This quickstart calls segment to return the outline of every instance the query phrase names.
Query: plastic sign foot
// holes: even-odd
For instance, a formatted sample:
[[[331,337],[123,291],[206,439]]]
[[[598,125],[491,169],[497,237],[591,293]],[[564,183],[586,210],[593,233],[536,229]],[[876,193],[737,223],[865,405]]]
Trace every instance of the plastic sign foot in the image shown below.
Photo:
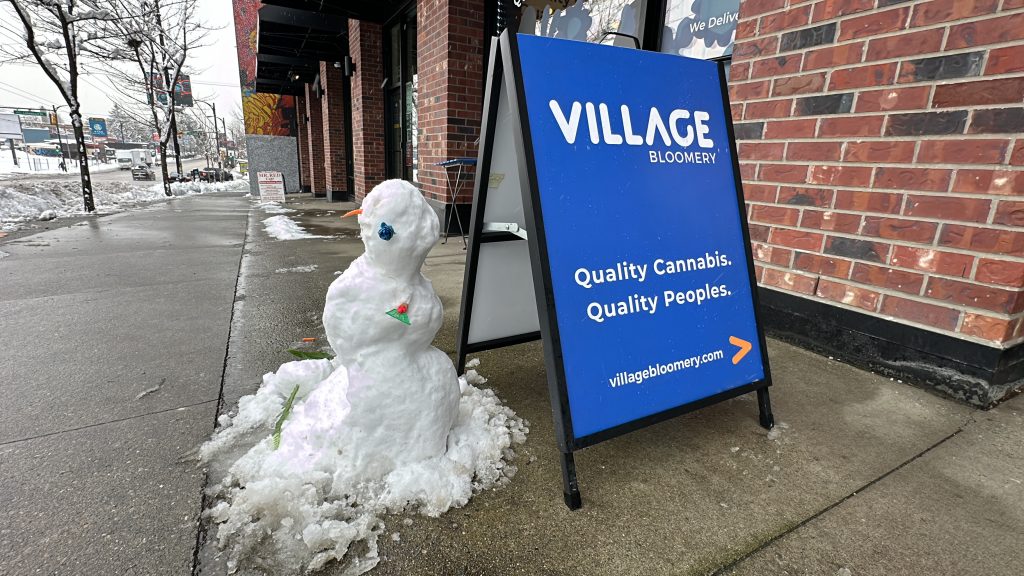
[[[738,364],[749,352],[752,348],[752,343],[734,336],[730,336],[729,339],[730,344],[739,347],[739,351],[735,353],[732,359],[732,364]]]
[[[581,493],[578,491],[574,491],[572,492],[564,492],[563,494],[565,503],[567,507],[571,510],[577,510],[581,508],[582,504]]]

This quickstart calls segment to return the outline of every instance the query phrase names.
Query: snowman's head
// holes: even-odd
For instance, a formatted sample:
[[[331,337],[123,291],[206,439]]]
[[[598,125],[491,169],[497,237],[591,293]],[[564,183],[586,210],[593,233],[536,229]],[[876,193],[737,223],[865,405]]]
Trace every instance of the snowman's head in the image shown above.
[[[392,179],[378,184],[365,198],[359,216],[360,231],[368,260],[374,265],[390,276],[401,277],[419,272],[428,252],[436,243],[439,237],[440,224],[437,215],[415,186],[404,180]]]

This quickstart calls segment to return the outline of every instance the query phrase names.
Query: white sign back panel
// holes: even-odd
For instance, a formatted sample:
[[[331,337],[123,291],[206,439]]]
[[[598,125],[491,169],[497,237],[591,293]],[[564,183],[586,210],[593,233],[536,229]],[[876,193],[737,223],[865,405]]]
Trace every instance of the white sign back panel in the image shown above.
[[[480,243],[467,343],[473,344],[538,332],[539,322],[528,241],[517,239],[508,241]],[[503,83],[500,90],[489,173],[487,177],[486,200],[484,204],[484,223],[514,223],[525,229],[525,219],[519,170],[520,162],[516,150],[514,136],[519,129],[509,103],[509,86]]]

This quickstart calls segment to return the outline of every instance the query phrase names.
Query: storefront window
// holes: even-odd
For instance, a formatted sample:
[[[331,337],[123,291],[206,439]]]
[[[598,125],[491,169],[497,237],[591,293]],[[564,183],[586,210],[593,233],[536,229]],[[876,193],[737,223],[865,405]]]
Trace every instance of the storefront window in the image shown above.
[[[590,42],[601,42],[618,46],[636,47],[634,41],[630,37],[604,34],[609,31],[634,37],[642,42],[643,21],[647,0],[524,0],[519,32],[528,34]]]
[[[717,59],[731,55],[738,17],[740,0],[668,0],[666,7],[665,26],[662,33],[661,52],[703,59]]]

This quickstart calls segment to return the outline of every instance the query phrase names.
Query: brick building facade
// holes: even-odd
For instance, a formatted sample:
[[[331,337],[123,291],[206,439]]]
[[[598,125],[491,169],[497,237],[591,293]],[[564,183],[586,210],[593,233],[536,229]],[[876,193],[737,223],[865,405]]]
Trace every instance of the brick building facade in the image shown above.
[[[299,146],[304,185],[316,194],[361,201],[373,186],[391,176],[413,181],[443,217],[456,206],[468,214],[471,185],[453,206],[439,161],[477,156],[488,44],[504,25],[526,33],[629,46],[700,58],[730,60],[730,93],[764,320],[770,333],[853,363],[929,385],[978,405],[991,405],[1024,381],[1024,102],[1024,0],[731,0],[697,3],[686,0],[583,0],[564,2],[492,0],[381,0],[374,9],[325,5],[312,17],[300,2],[270,0],[264,3],[292,11],[291,33],[304,41],[275,53],[280,12],[260,32],[260,51],[270,63],[296,61],[286,69],[259,68],[278,75],[269,90],[299,94]]]
[[[890,0],[809,1],[749,0],[742,2],[731,71],[731,98],[759,283],[768,290],[767,304],[784,311],[777,319],[813,323],[816,315],[840,309],[879,319],[868,354],[882,367],[899,372],[900,357],[887,358],[880,346],[918,347],[921,359],[953,342],[890,328],[896,323],[962,341],[964,350],[975,350],[975,342],[1009,363],[1016,357],[1001,353],[1024,340],[1024,80],[1024,1],[1008,0],[894,2]],[[981,405],[997,399],[1014,378],[1010,369],[999,382],[998,365],[972,366],[966,357],[933,363],[960,373],[948,379],[935,369],[917,375]],[[988,379],[989,395],[962,381],[968,376]],[[864,319],[836,325],[851,331],[869,323]],[[808,306],[779,294],[792,295],[826,306]],[[823,331],[804,330],[803,341],[822,335]],[[832,337],[837,344],[857,343],[857,338]],[[839,355],[844,349],[824,344]]]

